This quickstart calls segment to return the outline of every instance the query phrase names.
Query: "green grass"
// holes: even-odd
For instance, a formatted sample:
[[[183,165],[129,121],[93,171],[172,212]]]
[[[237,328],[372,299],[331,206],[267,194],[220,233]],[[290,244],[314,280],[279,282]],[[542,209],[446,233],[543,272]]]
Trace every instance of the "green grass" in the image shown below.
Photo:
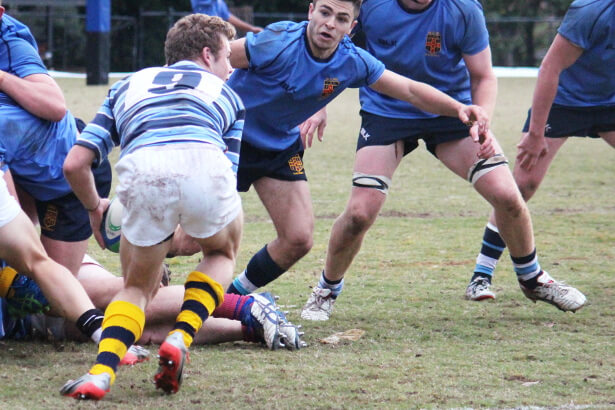
[[[466,182],[454,176],[422,148],[403,160],[382,214],[367,236],[363,248],[347,275],[346,286],[329,323],[303,323],[309,347],[298,352],[270,352],[258,346],[241,342],[193,348],[182,389],[176,396],[160,396],[149,382],[156,368],[155,361],[121,370],[113,390],[99,403],[81,403],[60,397],[57,390],[68,379],[83,374],[95,358],[94,345],[67,343],[55,347],[48,344],[0,341],[0,408],[143,408],[422,408],[481,407],[504,408],[531,406],[558,407],[581,405],[599,408],[615,407],[615,278],[612,271],[615,258],[615,203],[612,177],[615,173],[614,151],[601,141],[572,139],[562,149],[537,195],[530,201],[541,264],[556,277],[582,289],[591,303],[576,314],[564,313],[545,303],[532,304],[519,290],[506,253],[495,278],[496,302],[470,303],[462,298],[473,267],[489,208]],[[314,250],[270,287],[290,312],[289,319],[300,323],[299,313],[324,263],[327,241],[334,218],[343,210],[349,191],[354,147],[359,125],[357,91],[347,91],[329,108],[329,123],[324,142],[308,151],[305,158],[316,217]],[[530,79],[502,79],[493,129],[512,162],[535,81]],[[275,234],[272,224],[253,191],[243,195],[246,223],[237,271]],[[81,80],[61,80],[70,108],[79,116],[89,121],[105,95],[106,87],[85,87]],[[333,333],[357,328],[366,331],[361,340],[335,345],[318,342]],[[174,283],[180,283],[199,258],[195,257],[171,259]],[[118,255],[100,252],[92,242],[90,252],[112,270],[119,271]]]

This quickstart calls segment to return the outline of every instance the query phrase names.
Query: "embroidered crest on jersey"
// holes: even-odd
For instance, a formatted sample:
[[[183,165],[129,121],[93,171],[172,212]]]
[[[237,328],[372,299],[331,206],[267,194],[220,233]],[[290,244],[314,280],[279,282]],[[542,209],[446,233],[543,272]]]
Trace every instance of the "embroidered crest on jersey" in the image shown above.
[[[441,50],[441,34],[438,32],[428,32],[426,39],[425,46],[426,51],[428,56],[434,56],[438,54]]]
[[[296,154],[288,160],[289,167],[291,171],[292,171],[294,175],[300,175],[304,173],[304,166],[301,158],[299,154]]]
[[[58,210],[56,206],[52,205],[48,205],[43,219],[43,223],[40,229],[47,231],[54,231],[57,221],[58,214]]]
[[[327,98],[328,97],[333,94],[335,90],[340,84],[339,80],[336,78],[327,78],[324,82],[323,89],[321,95],[321,99]]]

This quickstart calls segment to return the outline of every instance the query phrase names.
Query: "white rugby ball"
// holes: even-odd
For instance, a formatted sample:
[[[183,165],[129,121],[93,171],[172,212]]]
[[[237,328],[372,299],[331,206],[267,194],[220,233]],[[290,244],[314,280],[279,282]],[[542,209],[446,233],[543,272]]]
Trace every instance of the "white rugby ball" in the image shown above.
[[[101,232],[106,248],[111,251],[116,253],[119,252],[121,232],[122,217],[123,211],[123,206],[117,198],[111,199],[111,201],[109,206],[103,215],[103,218],[101,226]]]

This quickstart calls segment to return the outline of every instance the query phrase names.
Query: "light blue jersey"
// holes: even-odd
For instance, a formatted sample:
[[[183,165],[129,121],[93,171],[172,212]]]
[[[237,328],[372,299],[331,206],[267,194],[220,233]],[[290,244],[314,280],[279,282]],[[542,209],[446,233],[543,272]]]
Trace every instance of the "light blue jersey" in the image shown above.
[[[566,106],[582,107],[587,106],[604,106],[615,105],[615,0],[576,0],[570,6],[558,31],[559,34],[577,46],[581,47],[584,51],[577,61],[560,75],[558,90],[554,103]]]
[[[62,170],[63,160],[75,141],[77,132],[73,116],[68,112],[60,122],[47,121],[30,114],[7,95],[0,91],[0,161],[9,167],[16,182],[36,199],[44,201],[60,197],[72,192],[64,177]],[[0,69],[21,78],[36,74],[48,74],[38,54],[36,42],[27,27],[5,13],[0,21]]]
[[[224,0],[191,0],[192,9],[194,13],[198,13],[205,14],[211,16],[217,16],[221,18],[227,22],[230,16],[230,12],[227,5]]]
[[[248,33],[246,37],[246,52],[250,62],[249,69],[236,69],[228,83],[243,99],[247,112],[243,139],[250,144],[263,150],[278,151],[286,149],[300,138],[298,126],[328,103],[348,87],[354,88],[369,85],[378,80],[384,71],[384,65],[368,53],[358,48],[345,36],[334,53],[327,59],[318,59],[312,55],[307,43],[306,32],[307,23],[280,22],[269,25],[265,30],[258,34]]]
[[[386,68],[414,80],[427,83],[465,104],[471,103],[470,81],[468,72],[463,59],[463,55],[474,55],[486,49],[490,43],[481,5],[475,0],[434,0],[425,10],[415,11],[406,9],[396,0],[364,0],[361,10],[357,30],[361,30],[365,33],[367,50],[385,64]],[[407,119],[432,118],[438,116],[420,110],[406,102],[388,97],[364,86],[360,93],[361,108],[370,113],[387,117]]]
[[[167,67],[155,67],[141,70],[118,82],[112,86],[106,99],[92,122],[88,124],[76,143],[93,150],[96,155],[95,165],[106,158],[114,146],[120,145],[122,156],[144,146],[190,142],[210,143],[224,151],[233,164],[235,173],[237,169],[245,111],[243,105],[238,95],[219,78],[190,61],[182,61]]]

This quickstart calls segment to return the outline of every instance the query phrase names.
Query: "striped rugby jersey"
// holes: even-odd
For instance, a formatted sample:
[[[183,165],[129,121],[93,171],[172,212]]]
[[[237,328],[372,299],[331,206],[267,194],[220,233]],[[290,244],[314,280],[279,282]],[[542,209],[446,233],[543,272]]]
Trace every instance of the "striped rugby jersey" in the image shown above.
[[[94,119],[83,131],[76,143],[94,151],[96,155],[95,165],[108,156],[113,147],[119,145],[121,149],[120,157],[144,146],[191,142],[199,142],[213,144],[223,150],[232,163],[235,173],[238,167],[240,146],[245,114],[244,106],[238,95],[219,78],[190,61],[181,61],[168,67],[154,67],[141,70],[115,83],[109,91],[108,95]]]

